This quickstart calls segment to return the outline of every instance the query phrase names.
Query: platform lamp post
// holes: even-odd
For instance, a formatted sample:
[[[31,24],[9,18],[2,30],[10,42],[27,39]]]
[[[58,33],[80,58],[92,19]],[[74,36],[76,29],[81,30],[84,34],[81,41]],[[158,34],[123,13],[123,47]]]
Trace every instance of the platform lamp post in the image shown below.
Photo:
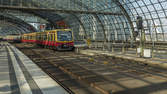
[[[140,32],[140,47],[139,45],[140,51],[140,57],[143,57],[144,55],[144,48],[145,44],[144,46],[145,42],[145,33],[143,27],[143,20],[141,16],[138,16],[137,19],[136,23],[137,25],[138,32]]]

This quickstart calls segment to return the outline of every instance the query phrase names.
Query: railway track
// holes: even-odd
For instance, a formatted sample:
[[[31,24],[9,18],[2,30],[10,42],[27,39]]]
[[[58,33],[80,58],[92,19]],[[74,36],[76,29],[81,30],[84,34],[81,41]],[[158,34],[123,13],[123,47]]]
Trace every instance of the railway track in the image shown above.
[[[48,49],[38,48],[38,50],[36,49],[25,48],[23,49],[19,49],[23,52],[28,54],[25,54],[30,58],[40,67],[55,80],[59,83],[71,94],[101,94],[99,91],[94,90],[94,88],[89,87],[89,84],[85,84],[85,82],[81,82],[84,80],[77,81],[77,79],[80,79],[80,76],[73,74],[66,69],[69,66],[61,66],[64,65],[69,65],[69,63],[60,61],[57,60],[61,58],[56,56],[52,53],[46,53],[49,51]],[[77,67],[77,70],[80,70],[81,68],[82,67],[75,66],[76,69]],[[109,94],[108,92],[104,91],[104,94]],[[68,52],[68,54],[74,53],[72,52]],[[73,68],[75,67],[74,66],[70,66]],[[93,86],[91,87],[97,87],[95,86],[91,85]],[[52,60],[56,60],[57,61],[52,61]],[[85,72],[87,72],[86,70]],[[90,83],[89,81],[88,83]]]
[[[112,58],[107,56],[93,56],[95,57],[85,55],[77,54],[73,52],[57,52],[52,50],[34,47],[34,45],[30,44],[15,44],[16,48],[17,47],[30,58],[40,67],[55,80],[58,82],[67,90],[72,94],[74,93],[77,94],[112,94],[110,93],[119,94],[145,94],[140,92],[132,93],[129,85],[122,85],[121,81],[132,79],[134,79],[137,81],[142,81],[148,84],[152,84],[154,83],[146,79],[149,77],[153,78],[151,79],[166,81],[167,75],[166,76],[167,71],[165,70],[154,68],[142,63],[139,63],[126,60]],[[131,86],[133,87],[134,86],[135,88],[135,84]]]

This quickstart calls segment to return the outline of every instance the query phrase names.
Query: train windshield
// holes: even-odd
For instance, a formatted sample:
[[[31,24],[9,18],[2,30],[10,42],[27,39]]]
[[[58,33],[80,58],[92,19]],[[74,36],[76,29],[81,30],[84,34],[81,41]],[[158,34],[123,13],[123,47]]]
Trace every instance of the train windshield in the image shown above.
[[[57,34],[57,40],[60,41],[72,41],[72,32],[70,31],[58,31]]]

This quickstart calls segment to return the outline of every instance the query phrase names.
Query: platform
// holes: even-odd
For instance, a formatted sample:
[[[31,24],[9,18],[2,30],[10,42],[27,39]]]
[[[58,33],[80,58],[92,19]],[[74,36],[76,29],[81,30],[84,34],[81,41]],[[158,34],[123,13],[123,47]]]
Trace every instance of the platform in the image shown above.
[[[133,50],[125,52],[127,53],[117,52],[106,51],[98,50],[93,50],[87,49],[89,50],[82,50],[78,51],[82,54],[91,55],[105,55],[114,57],[119,58],[125,59],[127,60],[131,60],[147,64],[149,65],[158,67],[167,69],[167,54],[165,54],[164,53],[163,58],[157,56],[152,58],[142,58],[136,55],[136,52]]]
[[[1,42],[0,45],[0,94],[68,94],[68,92],[51,78],[45,73],[35,64],[26,56],[16,48],[8,43],[6,42]]]

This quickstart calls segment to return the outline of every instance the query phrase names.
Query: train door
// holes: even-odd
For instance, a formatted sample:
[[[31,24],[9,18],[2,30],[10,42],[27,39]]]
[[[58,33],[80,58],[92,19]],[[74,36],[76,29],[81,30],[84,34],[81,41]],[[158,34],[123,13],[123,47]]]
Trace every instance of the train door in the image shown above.
[[[51,46],[51,33],[49,31],[48,36],[48,46]]]
[[[57,33],[58,32],[54,31],[54,49],[56,49],[57,45],[57,40],[56,42],[57,38]]]
[[[51,36],[52,37],[51,39],[52,43],[51,41],[51,46],[53,46],[54,42],[54,33],[52,31]]]

